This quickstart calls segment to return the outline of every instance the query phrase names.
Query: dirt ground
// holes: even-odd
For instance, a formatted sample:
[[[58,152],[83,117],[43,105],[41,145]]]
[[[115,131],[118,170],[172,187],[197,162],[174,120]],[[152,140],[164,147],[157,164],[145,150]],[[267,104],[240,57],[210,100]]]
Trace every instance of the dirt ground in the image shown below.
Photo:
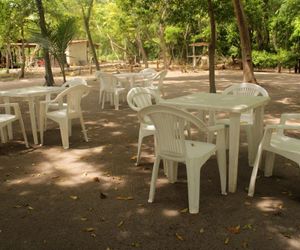
[[[138,123],[136,114],[123,102],[118,112],[108,105],[102,111],[98,103],[98,84],[91,75],[86,77],[92,89],[88,97],[83,100],[83,111],[90,141],[85,143],[78,123],[74,124],[69,150],[63,150],[57,125],[49,122],[49,128],[45,134],[45,142],[43,146],[33,145],[27,104],[22,103],[22,110],[29,140],[31,144],[30,150],[25,148],[17,124],[14,128],[15,140],[0,146],[0,249],[168,249],[300,249],[300,172],[296,164],[281,157],[276,157],[274,177],[264,178],[261,173],[256,183],[256,192],[254,198],[247,198],[247,189],[252,169],[247,165],[247,146],[242,133],[239,161],[238,187],[237,192],[226,196],[221,196],[216,160],[213,156],[205,165],[201,173],[200,214],[192,215],[186,212],[188,204],[185,166],[179,168],[179,181],[174,184],[169,184],[161,169],[159,176],[155,202],[151,204],[147,203],[152,166],[154,158],[152,137],[144,141],[141,164],[135,167],[134,160],[137,149]],[[259,82],[269,93],[272,100],[265,108],[265,123],[276,123],[282,112],[300,112],[300,75],[259,72],[255,74]],[[198,91],[208,91],[208,72],[184,73],[173,71],[168,73],[165,86],[167,98],[184,95]],[[217,89],[221,91],[233,83],[241,82],[243,74],[239,71],[216,71]],[[0,90],[24,86],[39,85],[43,84],[43,79],[36,78],[19,81],[0,81]]]

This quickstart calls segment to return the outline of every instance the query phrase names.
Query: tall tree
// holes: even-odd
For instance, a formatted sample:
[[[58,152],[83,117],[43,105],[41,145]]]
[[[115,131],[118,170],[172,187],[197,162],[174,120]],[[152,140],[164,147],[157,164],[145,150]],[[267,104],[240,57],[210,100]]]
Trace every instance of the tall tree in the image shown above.
[[[43,55],[45,63],[45,78],[47,86],[53,86],[54,84],[54,80],[51,65],[49,50],[47,47],[43,47]],[[41,30],[41,34],[46,40],[48,37],[48,33],[44,14],[44,10],[42,0],[36,0],[36,5],[38,10],[39,18],[39,25]]]
[[[239,30],[240,38],[240,42],[242,55],[243,71],[243,80],[244,82],[248,82],[257,83],[254,73],[252,61],[252,56],[251,45],[248,26],[247,20],[245,16],[243,6],[241,0],[232,0]]]
[[[214,69],[215,63],[215,59],[216,39],[216,26],[215,22],[214,9],[213,4],[211,0],[208,0],[208,11],[210,22],[210,32],[209,53],[209,74],[210,92],[212,93],[216,93],[215,78],[215,67]]]
[[[96,70],[100,71],[100,66],[97,55],[95,47],[93,41],[90,29],[90,19],[93,6],[94,2],[94,0],[89,0],[87,8],[87,11],[85,11],[85,8],[83,4],[81,2],[81,10],[84,23],[84,25],[86,32],[88,38],[89,46],[91,50],[96,67]]]

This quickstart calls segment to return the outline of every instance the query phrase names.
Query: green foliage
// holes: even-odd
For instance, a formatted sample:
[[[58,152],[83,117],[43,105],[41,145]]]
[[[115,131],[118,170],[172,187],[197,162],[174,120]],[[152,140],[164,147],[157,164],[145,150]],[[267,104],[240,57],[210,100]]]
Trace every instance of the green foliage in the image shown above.
[[[254,67],[259,68],[275,68],[278,64],[278,62],[276,54],[267,52],[265,51],[258,51],[254,50],[253,52],[252,50],[252,58],[254,66]]]

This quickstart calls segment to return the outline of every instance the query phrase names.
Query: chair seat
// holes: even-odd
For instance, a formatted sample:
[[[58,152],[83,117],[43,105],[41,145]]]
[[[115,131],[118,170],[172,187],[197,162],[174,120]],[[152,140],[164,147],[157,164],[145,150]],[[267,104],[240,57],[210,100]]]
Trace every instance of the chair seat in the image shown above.
[[[153,124],[149,124],[141,123],[141,125],[140,125],[143,130],[154,131],[155,131],[155,128]]]
[[[15,115],[7,114],[0,114],[0,123],[4,122],[2,123],[10,122],[14,121],[16,118],[16,116]]]
[[[273,152],[280,154],[284,151],[294,154],[296,154],[300,155],[300,140],[291,137],[278,135],[279,134],[273,134],[271,140],[269,148],[270,147],[271,147]]]
[[[186,144],[187,158],[193,159],[198,158],[208,158],[215,153],[216,149],[217,148],[215,144],[211,144],[206,142],[202,142],[196,141],[186,140],[185,143]]]

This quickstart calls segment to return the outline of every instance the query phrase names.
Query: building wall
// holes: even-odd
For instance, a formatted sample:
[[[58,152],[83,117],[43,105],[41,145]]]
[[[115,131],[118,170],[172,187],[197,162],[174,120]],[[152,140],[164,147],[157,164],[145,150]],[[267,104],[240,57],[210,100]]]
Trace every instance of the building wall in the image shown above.
[[[69,44],[69,45],[66,52],[67,57],[67,61],[69,65],[73,66],[74,65],[85,65],[88,63],[87,58],[87,52],[88,54],[87,47],[87,43],[85,42],[81,42],[83,43],[75,43]]]

